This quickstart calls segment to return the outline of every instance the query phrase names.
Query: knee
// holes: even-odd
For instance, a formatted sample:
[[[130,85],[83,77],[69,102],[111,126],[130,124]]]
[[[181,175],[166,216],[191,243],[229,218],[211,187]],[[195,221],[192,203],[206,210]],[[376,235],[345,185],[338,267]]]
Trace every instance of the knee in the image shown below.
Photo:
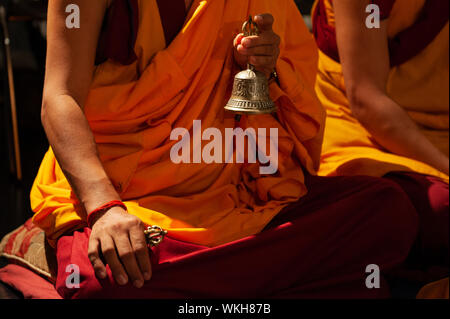
[[[70,264],[66,265],[59,265],[59,266],[55,290],[65,299],[82,299],[101,298],[101,288],[91,269],[85,266],[80,266],[76,264]]]
[[[448,219],[449,211],[449,189],[448,184],[442,183],[444,182],[435,183],[431,185],[428,191],[428,195],[430,203],[433,213],[439,217],[442,216]]]
[[[403,251],[407,254],[416,240],[419,227],[419,219],[417,211],[408,196],[400,186],[394,182],[380,178],[377,184],[375,194],[376,199],[379,203],[380,210],[376,212],[382,223],[382,231],[384,239],[388,241],[392,248]]]
[[[100,279],[96,277],[92,269],[89,266],[82,269],[76,269],[80,273],[75,272],[63,274],[58,274],[56,288],[59,294],[65,299],[113,299],[122,294],[125,298],[127,295],[125,291],[128,287],[123,287],[116,284],[110,272],[108,270],[108,277],[104,279]]]
[[[77,231],[70,235],[64,236],[59,239],[57,245],[57,261],[58,267],[56,283],[55,287],[58,293],[65,299],[77,299],[100,298],[105,298],[106,292],[111,291],[113,287],[113,281],[106,280],[100,282],[97,278],[87,255],[88,242],[90,231],[86,229],[82,231]]]

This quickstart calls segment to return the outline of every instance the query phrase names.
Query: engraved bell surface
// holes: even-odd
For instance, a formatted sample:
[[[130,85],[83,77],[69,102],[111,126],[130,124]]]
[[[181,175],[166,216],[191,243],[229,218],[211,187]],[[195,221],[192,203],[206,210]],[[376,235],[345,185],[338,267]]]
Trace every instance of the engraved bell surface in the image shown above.
[[[270,98],[268,81],[264,73],[253,69],[255,68],[249,64],[247,69],[240,72],[235,76],[232,94],[230,99],[225,107],[226,110],[234,112],[238,114],[266,114],[275,112],[276,108],[275,104]],[[249,20],[244,23],[243,28],[244,36],[257,35],[259,32],[257,27],[250,16]]]
[[[276,111],[276,107],[274,103],[270,98],[269,93],[268,82],[264,74],[265,73],[250,69],[242,71],[235,76],[232,95],[225,108],[227,110],[238,113],[255,114],[266,114]]]

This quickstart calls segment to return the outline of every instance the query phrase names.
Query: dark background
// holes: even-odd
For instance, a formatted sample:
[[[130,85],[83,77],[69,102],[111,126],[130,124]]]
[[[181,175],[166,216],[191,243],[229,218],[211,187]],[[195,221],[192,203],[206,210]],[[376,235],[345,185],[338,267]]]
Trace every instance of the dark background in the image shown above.
[[[9,110],[9,105],[6,93],[8,89],[6,85],[6,71],[4,65],[4,49],[0,49],[0,128],[0,238],[20,225],[33,214],[30,208],[29,197],[29,192],[43,157],[48,148],[48,143],[40,121],[40,114],[45,62],[45,40],[43,36],[45,28],[45,24],[36,20],[32,21],[22,19],[18,20],[10,17],[8,24],[12,49],[12,56],[14,68],[14,79],[17,104],[17,112],[23,176],[22,182],[17,182],[10,172],[10,153],[12,149],[9,143],[11,132],[11,124]],[[297,0],[300,9],[305,15],[309,14],[313,0]],[[14,0],[9,2],[22,3],[36,3],[36,0]],[[27,15],[27,10],[20,9],[20,14]],[[0,5],[8,1],[0,1]]]

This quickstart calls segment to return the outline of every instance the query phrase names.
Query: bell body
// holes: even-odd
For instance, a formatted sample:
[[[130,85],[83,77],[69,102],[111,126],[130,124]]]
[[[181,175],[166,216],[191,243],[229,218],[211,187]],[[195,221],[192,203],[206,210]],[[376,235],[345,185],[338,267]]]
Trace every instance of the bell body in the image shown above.
[[[235,77],[232,94],[230,99],[224,109],[240,114],[266,114],[276,112],[276,107],[273,101],[270,99],[268,81],[264,73],[248,68],[248,69],[240,72]]]

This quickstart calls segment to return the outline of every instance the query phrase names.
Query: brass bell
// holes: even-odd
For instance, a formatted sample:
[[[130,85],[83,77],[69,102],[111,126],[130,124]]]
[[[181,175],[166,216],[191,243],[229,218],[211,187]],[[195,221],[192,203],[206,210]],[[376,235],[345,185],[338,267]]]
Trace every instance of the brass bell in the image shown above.
[[[277,110],[274,102],[270,99],[269,92],[269,86],[268,81],[264,73],[256,70],[253,65],[248,64],[247,69],[238,73],[235,77],[232,94],[230,99],[225,107],[226,110],[239,114],[266,114],[275,112]],[[259,30],[256,24],[250,15],[249,20],[245,22],[242,28],[244,35],[245,36],[259,35]]]

